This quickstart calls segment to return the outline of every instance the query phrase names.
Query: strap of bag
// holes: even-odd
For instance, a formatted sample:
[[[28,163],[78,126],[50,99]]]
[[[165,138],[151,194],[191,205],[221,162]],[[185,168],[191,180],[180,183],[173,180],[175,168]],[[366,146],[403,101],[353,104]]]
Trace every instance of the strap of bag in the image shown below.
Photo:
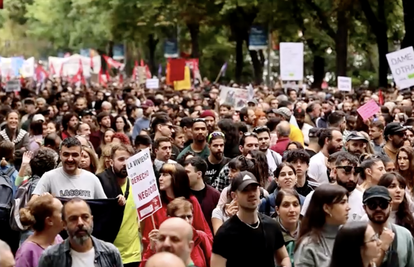
[[[130,183],[129,179],[127,179],[127,185],[126,190],[124,196],[127,201],[129,195]]]

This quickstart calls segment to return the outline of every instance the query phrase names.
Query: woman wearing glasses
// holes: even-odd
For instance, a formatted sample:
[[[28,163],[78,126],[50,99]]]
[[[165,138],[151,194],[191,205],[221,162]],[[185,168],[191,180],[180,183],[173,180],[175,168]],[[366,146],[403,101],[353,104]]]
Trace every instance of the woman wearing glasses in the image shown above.
[[[332,253],[332,258],[329,267],[375,267],[373,260],[379,256],[382,242],[374,230],[367,222],[360,221],[356,221],[344,225],[339,231],[336,237]]]
[[[348,202],[348,191],[342,186],[330,184],[323,184],[315,190],[305,215],[301,222],[301,225],[296,243],[294,258],[295,267],[328,267],[330,263],[334,242],[340,226],[346,223],[350,208]]]

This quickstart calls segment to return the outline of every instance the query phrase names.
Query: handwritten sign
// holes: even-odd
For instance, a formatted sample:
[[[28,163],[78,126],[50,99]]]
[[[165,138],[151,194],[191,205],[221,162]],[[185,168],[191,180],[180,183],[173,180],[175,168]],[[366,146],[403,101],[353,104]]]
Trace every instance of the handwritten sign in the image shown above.
[[[159,79],[155,78],[153,79],[147,79],[146,82],[146,88],[149,89],[158,89],[159,87]]]
[[[280,75],[282,80],[289,81],[297,81],[303,80],[304,64],[304,47],[303,43],[285,43],[281,42],[280,45]]]
[[[149,148],[147,148],[138,153],[127,160],[127,169],[128,175],[130,179],[132,187],[133,198],[137,209],[138,215],[139,220],[141,221],[149,217],[162,207],[161,200],[156,181],[156,179],[152,165],[150,153]]]
[[[373,99],[372,99],[359,108],[358,107],[357,111],[364,121],[368,120],[371,117],[380,111],[380,107],[377,104]]]
[[[352,78],[349,77],[339,76],[337,78],[337,85],[339,90],[341,91],[345,91],[350,92],[352,88]]]
[[[409,47],[393,52],[386,55],[393,77],[399,89],[403,89],[408,88],[414,85],[414,52],[413,47]]]
[[[248,91],[249,90],[230,87],[220,86],[220,104],[226,103],[227,104],[232,105],[235,109],[236,110],[241,110],[242,108],[247,106],[248,96]]]
[[[6,92],[18,92],[22,89],[21,88],[20,80],[9,80],[11,81],[7,81],[6,86]]]

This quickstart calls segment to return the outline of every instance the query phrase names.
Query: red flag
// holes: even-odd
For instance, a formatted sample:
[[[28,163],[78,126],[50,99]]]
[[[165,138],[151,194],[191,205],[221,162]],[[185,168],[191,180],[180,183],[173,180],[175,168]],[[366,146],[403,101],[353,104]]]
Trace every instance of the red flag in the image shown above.
[[[145,65],[145,67],[146,75],[147,79],[151,79],[152,76],[150,71],[148,65]]]
[[[56,74],[56,72],[52,63],[50,63],[50,75],[52,76]]]
[[[168,65],[167,71],[168,69],[167,76],[167,84],[171,84],[175,81],[181,81],[185,79],[185,72],[186,60],[184,59],[174,59],[170,58],[172,59],[168,59]]]
[[[103,55],[104,59],[107,63],[109,67],[112,67],[118,69],[122,69],[124,68],[124,64],[121,63],[105,55]]]
[[[384,104],[384,97],[382,91],[383,90],[379,90],[379,104],[382,105]]]
[[[145,65],[143,60],[141,58],[140,65],[142,67],[146,66]]]
[[[59,76],[62,77],[63,77],[63,69],[64,65],[62,62],[61,67],[59,72]]]

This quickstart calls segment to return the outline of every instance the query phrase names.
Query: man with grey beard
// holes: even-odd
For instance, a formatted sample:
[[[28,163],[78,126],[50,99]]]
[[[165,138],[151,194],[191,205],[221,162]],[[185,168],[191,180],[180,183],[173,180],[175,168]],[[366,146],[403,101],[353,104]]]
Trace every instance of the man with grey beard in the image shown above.
[[[93,230],[93,217],[89,206],[83,199],[77,198],[73,198],[64,205],[62,211],[62,216],[63,224],[69,236],[63,243],[50,247],[44,251],[39,261],[39,267],[51,267],[55,266],[66,267],[87,267],[91,266],[106,267],[122,267],[121,255],[115,246],[97,239],[91,235]]]

